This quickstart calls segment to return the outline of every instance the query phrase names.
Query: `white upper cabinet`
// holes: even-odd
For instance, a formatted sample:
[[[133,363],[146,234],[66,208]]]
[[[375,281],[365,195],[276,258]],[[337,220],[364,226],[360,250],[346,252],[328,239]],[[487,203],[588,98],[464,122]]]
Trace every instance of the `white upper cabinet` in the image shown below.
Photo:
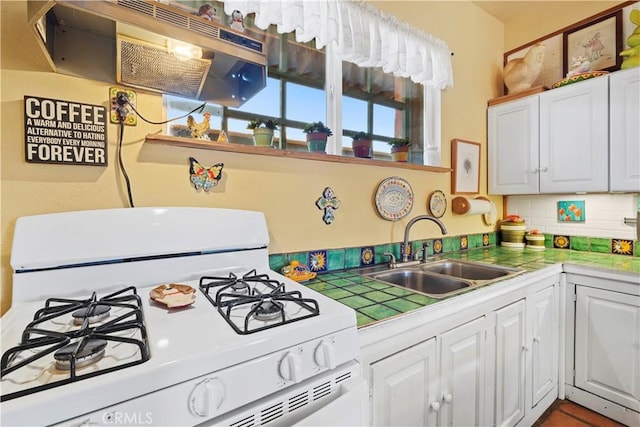
[[[488,115],[488,188],[490,194],[534,194],[539,192],[538,174],[539,154],[539,100],[538,96],[531,96],[523,99],[489,108]]]
[[[540,193],[589,192],[608,192],[608,84],[607,77],[600,77],[554,89],[540,94]]]
[[[609,192],[609,99],[608,76],[604,76],[568,85],[507,103],[488,108],[488,188],[490,194],[529,194],[546,193]]]
[[[609,76],[610,82],[610,147],[611,151],[610,162],[610,190],[616,192],[640,192],[640,67],[613,73]]]

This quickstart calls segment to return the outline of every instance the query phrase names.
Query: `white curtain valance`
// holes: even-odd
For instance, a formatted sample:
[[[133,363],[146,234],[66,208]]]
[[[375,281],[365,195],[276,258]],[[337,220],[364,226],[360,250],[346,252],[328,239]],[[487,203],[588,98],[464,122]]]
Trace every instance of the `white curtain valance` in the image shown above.
[[[255,25],[262,30],[267,29],[271,25],[276,25],[279,33],[287,33],[295,31],[297,42],[308,42],[315,39],[316,47],[322,48],[332,41],[336,42],[338,50],[343,60],[365,67],[380,67],[386,72],[402,77],[409,77],[413,82],[440,89],[453,85],[453,76],[450,53],[446,43],[393,17],[362,1],[344,0],[225,0],[224,5],[225,13],[230,14],[237,9],[244,15],[255,12]]]

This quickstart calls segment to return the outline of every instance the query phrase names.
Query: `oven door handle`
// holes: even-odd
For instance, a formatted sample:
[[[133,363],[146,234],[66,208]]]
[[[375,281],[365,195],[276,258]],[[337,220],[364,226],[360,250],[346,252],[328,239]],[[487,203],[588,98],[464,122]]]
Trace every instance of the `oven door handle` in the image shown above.
[[[340,389],[340,396],[295,424],[296,427],[317,426],[368,426],[369,401],[368,396],[368,383],[363,377],[355,377],[342,383]]]

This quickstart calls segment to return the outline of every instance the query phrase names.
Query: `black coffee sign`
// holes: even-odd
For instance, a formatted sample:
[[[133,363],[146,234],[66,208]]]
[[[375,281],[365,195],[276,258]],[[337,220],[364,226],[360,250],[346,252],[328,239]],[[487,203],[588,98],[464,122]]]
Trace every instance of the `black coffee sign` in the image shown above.
[[[107,140],[106,125],[107,115],[106,108],[101,106],[77,103],[68,101],[25,96],[25,158],[27,162],[107,166]]]

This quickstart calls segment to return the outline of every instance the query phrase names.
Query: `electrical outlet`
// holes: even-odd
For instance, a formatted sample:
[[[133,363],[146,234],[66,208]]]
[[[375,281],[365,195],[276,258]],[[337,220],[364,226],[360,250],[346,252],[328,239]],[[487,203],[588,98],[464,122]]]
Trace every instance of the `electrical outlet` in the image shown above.
[[[130,126],[137,126],[137,117],[133,110],[136,106],[136,92],[132,90],[114,87],[109,88],[110,103],[111,107],[110,116],[110,122],[116,124],[120,124],[120,110],[126,114],[124,124]]]

